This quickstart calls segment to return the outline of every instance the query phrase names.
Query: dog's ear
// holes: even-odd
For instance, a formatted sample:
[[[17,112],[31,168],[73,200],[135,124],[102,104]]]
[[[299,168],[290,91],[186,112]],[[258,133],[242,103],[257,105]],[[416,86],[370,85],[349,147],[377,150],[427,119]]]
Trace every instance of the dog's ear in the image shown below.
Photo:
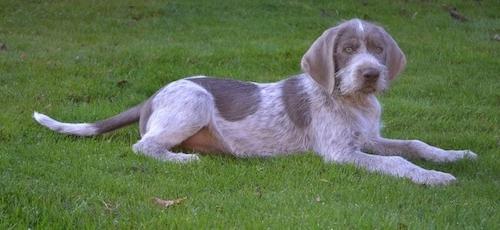
[[[387,62],[388,74],[389,80],[392,80],[403,71],[406,65],[406,59],[404,54],[396,42],[388,33],[384,31],[387,43]]]
[[[327,30],[314,42],[302,58],[301,62],[301,66],[302,70],[308,74],[325,90],[330,94],[333,92],[334,86],[335,63],[334,62],[334,43],[336,39],[338,32],[338,27],[334,27]]]

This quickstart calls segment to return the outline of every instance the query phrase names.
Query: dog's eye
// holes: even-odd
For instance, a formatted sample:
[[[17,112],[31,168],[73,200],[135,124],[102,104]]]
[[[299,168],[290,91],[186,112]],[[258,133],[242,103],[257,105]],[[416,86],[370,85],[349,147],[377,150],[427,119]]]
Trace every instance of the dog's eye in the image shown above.
[[[381,54],[383,52],[383,48],[381,47],[377,47],[376,46],[375,51],[377,54]]]
[[[345,47],[344,50],[344,52],[348,53],[352,53],[354,51],[352,47]]]

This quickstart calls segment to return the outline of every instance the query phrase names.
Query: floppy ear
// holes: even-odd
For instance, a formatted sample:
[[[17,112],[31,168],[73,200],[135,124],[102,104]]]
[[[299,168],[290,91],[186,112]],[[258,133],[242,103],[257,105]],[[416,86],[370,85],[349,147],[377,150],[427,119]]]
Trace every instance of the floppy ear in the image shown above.
[[[333,92],[334,86],[335,63],[334,62],[334,43],[336,39],[338,31],[338,27],[334,27],[327,30],[314,42],[302,58],[301,63],[301,67],[303,71],[307,73],[325,90],[330,94]]]
[[[387,55],[387,60],[388,74],[389,80],[392,80],[403,71],[406,65],[406,59],[404,54],[397,44],[395,40],[386,32],[384,31],[385,32],[385,36],[388,43],[387,46],[388,46]]]

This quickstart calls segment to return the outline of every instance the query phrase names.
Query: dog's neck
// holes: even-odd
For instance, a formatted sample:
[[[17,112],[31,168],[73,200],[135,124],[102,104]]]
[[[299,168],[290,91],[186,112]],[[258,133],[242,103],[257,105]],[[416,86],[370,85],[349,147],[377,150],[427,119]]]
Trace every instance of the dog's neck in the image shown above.
[[[377,99],[376,98],[375,94],[371,93],[370,94],[360,93],[354,93],[356,94],[342,95],[334,95],[334,97],[338,100],[355,107],[362,107],[367,108],[371,107]]]
[[[362,92],[358,93],[343,95],[339,94],[335,94],[332,96],[338,100],[343,101],[347,103],[362,105],[367,105],[365,104],[372,102],[375,98],[376,100],[375,94],[371,93],[360,93]]]

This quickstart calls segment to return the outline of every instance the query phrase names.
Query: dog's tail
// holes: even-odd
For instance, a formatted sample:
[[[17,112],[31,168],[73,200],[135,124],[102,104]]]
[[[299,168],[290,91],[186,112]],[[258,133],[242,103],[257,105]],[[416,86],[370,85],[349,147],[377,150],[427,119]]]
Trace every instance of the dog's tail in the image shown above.
[[[140,104],[117,115],[107,119],[93,123],[65,123],[57,121],[43,114],[37,113],[39,112],[34,112],[33,117],[37,122],[46,127],[54,131],[61,133],[79,136],[92,136],[97,135],[111,131],[133,123],[139,120],[140,116],[141,109],[144,104]]]

